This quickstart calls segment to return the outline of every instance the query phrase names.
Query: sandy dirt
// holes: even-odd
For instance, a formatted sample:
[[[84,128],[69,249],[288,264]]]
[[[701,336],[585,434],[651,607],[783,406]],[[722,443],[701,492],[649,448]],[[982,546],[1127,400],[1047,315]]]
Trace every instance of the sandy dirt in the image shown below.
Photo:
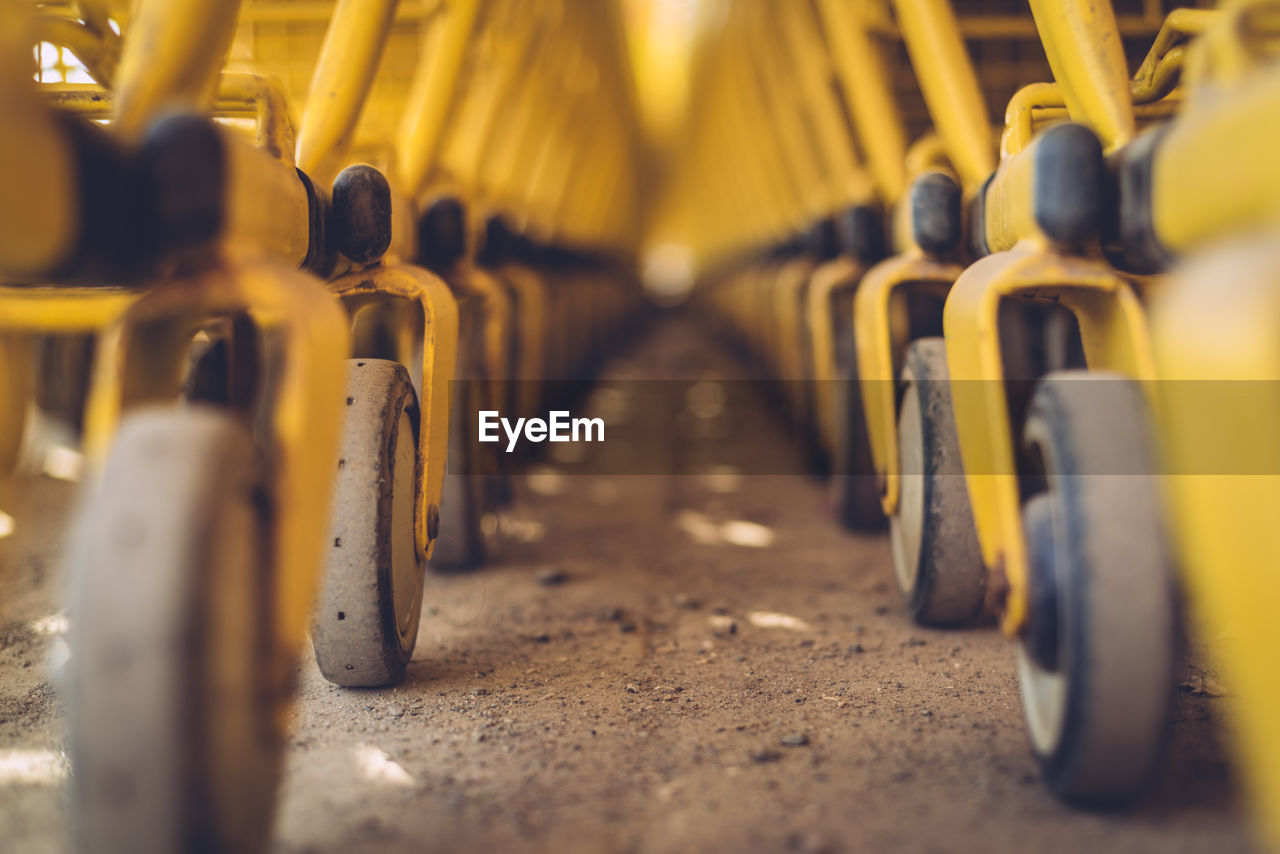
[[[1151,797],[1128,812],[1093,814],[1062,806],[1043,790],[1025,740],[1011,647],[991,627],[953,632],[923,630],[905,619],[894,589],[886,539],[846,534],[829,521],[822,483],[803,476],[573,476],[550,464],[521,479],[518,502],[499,520],[494,564],[470,575],[430,575],[418,649],[404,684],[391,691],[353,691],[332,687],[304,660],[274,845],[276,851],[670,852],[701,851],[830,852],[1232,852],[1249,850],[1247,827],[1219,723],[1226,700],[1182,690],[1169,760]],[[62,712],[46,666],[58,637],[60,527],[75,491],[72,484],[31,476],[0,486],[0,507],[16,519],[14,533],[0,541],[0,851],[65,851],[68,807]],[[662,324],[608,371],[611,377],[735,375],[731,363],[682,321]],[[719,439],[679,422],[661,440],[679,443],[694,467],[714,465]],[[735,402],[725,424],[746,423],[780,454],[785,438],[761,404]]]

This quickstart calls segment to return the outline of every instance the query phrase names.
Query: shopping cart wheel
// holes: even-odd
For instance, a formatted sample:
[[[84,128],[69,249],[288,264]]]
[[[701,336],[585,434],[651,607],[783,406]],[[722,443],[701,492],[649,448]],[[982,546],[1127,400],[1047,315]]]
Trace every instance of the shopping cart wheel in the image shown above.
[[[1161,758],[1170,727],[1176,648],[1177,615],[1171,562],[1162,530],[1157,480],[1151,475],[1148,424],[1142,393],[1133,382],[1116,375],[1064,370],[1042,379],[1030,405],[1023,433],[1028,452],[1042,463],[1048,490],[1032,497],[1023,508],[1030,560],[1031,602],[1028,624],[1018,645],[1017,658],[1025,716],[1032,747],[1051,791],[1070,802],[1103,804],[1130,801],[1141,793]]]
[[[852,350],[852,340],[850,335],[848,351],[840,357],[845,366],[835,388],[836,424],[836,444],[829,487],[829,499],[837,520],[847,529],[857,531],[882,531],[886,524],[881,501],[881,492],[874,469],[862,402],[862,393]]]
[[[257,851],[264,848],[271,823],[282,756],[277,707],[287,694],[272,674],[281,672],[271,639],[268,509],[262,479],[262,464],[247,430],[231,416],[213,408],[137,410],[122,421],[99,485],[80,522],[72,553],[72,653],[68,666],[70,746],[79,850],[98,852]]]
[[[84,407],[87,400],[96,336],[86,334],[49,336],[38,339],[39,379],[35,387],[36,403],[47,413],[55,416],[78,433],[83,425]]]
[[[364,358],[348,360],[346,403],[326,561],[320,592],[312,623],[312,635],[318,667],[328,681],[347,687],[378,687],[401,682],[415,646],[422,605],[423,571],[415,546],[415,481],[417,460],[417,399],[407,370],[395,361]]]
[[[899,590],[912,618],[923,625],[960,624],[974,619],[982,609],[986,586],[986,573],[982,561],[963,473],[953,415],[944,340],[940,338],[923,338],[912,343],[906,353],[903,371],[904,392],[898,420],[900,459],[900,489],[896,512],[890,517],[890,538]]]
[[[454,398],[450,415],[450,443],[447,472],[444,479],[440,508],[440,526],[429,563],[431,570],[439,572],[464,572],[476,569],[486,561],[487,545],[482,528],[482,518],[494,505],[490,492],[504,480],[500,473],[497,445],[480,445],[473,437],[473,413],[486,407],[482,389],[487,382],[481,366],[483,359],[483,341],[478,334],[461,336],[470,349],[465,355],[467,363],[462,363],[463,352],[460,347],[459,381],[454,383]]]

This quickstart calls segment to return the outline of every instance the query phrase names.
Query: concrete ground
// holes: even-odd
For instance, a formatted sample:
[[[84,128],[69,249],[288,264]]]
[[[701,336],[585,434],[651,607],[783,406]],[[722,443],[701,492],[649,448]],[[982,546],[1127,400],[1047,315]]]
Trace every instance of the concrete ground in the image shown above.
[[[678,445],[693,474],[575,475],[553,461],[521,478],[517,503],[495,521],[493,565],[467,575],[430,574],[418,649],[405,683],[390,691],[352,691],[332,687],[304,660],[274,844],[277,852],[687,852],[1214,852],[1249,851],[1247,828],[1220,724],[1225,699],[1206,694],[1194,672],[1178,695],[1177,726],[1166,765],[1152,795],[1130,811],[1097,814],[1064,807],[1043,790],[1026,744],[1011,646],[990,627],[943,633],[913,626],[899,606],[885,537],[845,534],[829,520],[822,483],[800,474],[743,476],[716,466],[717,451],[746,423],[763,450],[787,455],[782,432],[760,401],[730,401],[719,433],[675,422],[653,440]],[[0,507],[14,519],[12,535],[0,539],[0,851],[63,851],[69,822],[62,708],[49,680],[48,662],[61,654],[59,549],[74,485],[45,477],[24,477],[0,486]],[[662,323],[607,371],[613,377],[738,377],[730,360],[683,320]]]

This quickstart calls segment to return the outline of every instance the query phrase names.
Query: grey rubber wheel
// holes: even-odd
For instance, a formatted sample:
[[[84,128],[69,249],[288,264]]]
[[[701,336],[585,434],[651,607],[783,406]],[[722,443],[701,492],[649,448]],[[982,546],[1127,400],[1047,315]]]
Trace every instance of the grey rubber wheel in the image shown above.
[[[890,520],[890,536],[897,584],[909,614],[922,625],[953,625],[973,621],[982,611],[987,581],[974,526],[954,423],[944,342],[940,337],[915,340],[906,351],[902,376],[903,394],[898,421],[901,478],[898,505]]]
[[[263,522],[270,517],[261,485],[262,466],[247,430],[225,412],[203,408],[144,410],[129,414],[121,424],[99,485],[85,507],[71,553],[73,653],[68,664],[68,703],[76,829],[81,850],[91,852],[262,851],[270,831],[281,761],[278,704],[287,699],[286,688],[273,684],[275,669],[269,619],[271,577]]]
[[[479,456],[490,446],[481,446],[472,439],[472,414],[482,407],[474,398],[478,396],[480,381],[466,380],[453,384],[459,396],[451,401],[449,471],[445,475],[440,506],[440,527],[428,566],[437,572],[463,572],[476,569],[486,561],[487,547],[480,521],[489,503],[486,499],[485,479],[496,479],[499,475],[482,476],[486,461]]]
[[[1169,733],[1177,648],[1177,614],[1173,569],[1162,523],[1158,485],[1153,473],[1146,404],[1137,385],[1118,375],[1072,371],[1052,374],[1041,381],[1029,408],[1023,436],[1029,451],[1042,461],[1048,490],[1033,497],[1023,509],[1033,580],[1031,618],[1016,656],[1029,739],[1050,790],[1064,800],[1088,805],[1130,802],[1144,791],[1161,759]]]
[[[408,372],[397,362],[372,359],[348,360],[348,383],[326,562],[312,627],[313,644],[320,671],[330,682],[347,687],[378,687],[400,683],[415,646],[422,607],[423,569],[416,550],[414,524],[418,405]]]
[[[837,519],[846,529],[857,531],[883,531],[887,522],[882,508],[880,487],[873,466],[861,391],[851,333],[842,341],[841,357],[843,368],[835,390],[837,418],[837,435],[829,491],[830,501]]]

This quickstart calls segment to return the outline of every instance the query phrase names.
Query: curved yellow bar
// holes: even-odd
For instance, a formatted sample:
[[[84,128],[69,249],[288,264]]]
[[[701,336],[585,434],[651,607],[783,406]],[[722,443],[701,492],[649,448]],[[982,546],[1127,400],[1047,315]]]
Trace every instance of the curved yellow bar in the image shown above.
[[[353,142],[355,127],[367,98],[380,62],[393,21],[398,0],[339,0],[332,16],[312,79],[310,94],[297,141],[297,164],[319,186],[328,187],[346,162]]]
[[[463,64],[480,11],[481,0],[449,0],[440,31],[425,49],[426,57],[420,64],[405,105],[397,142],[398,159],[396,173],[407,195],[413,199],[423,192],[442,140],[444,124],[451,110]]]
[[[995,154],[987,109],[954,12],[948,0],[894,0],[894,5],[912,65],[930,114],[954,167],[967,191],[975,190],[995,168]]]
[[[906,191],[907,175],[904,166],[907,148],[902,120],[879,47],[872,39],[864,23],[847,0],[817,0],[835,69],[849,101],[852,120],[867,157],[869,169],[882,199],[891,205]]]
[[[1111,4],[1078,0],[1030,0],[1030,5],[1045,52],[1072,119],[1092,128],[1102,141],[1106,150],[1111,151],[1132,139],[1135,129],[1130,80],[1115,14]]]
[[[159,114],[166,109],[183,108],[206,112],[213,104],[221,69],[234,35],[240,2],[236,0],[140,0],[123,49],[115,87],[116,97],[113,129],[124,140],[136,140]]]

